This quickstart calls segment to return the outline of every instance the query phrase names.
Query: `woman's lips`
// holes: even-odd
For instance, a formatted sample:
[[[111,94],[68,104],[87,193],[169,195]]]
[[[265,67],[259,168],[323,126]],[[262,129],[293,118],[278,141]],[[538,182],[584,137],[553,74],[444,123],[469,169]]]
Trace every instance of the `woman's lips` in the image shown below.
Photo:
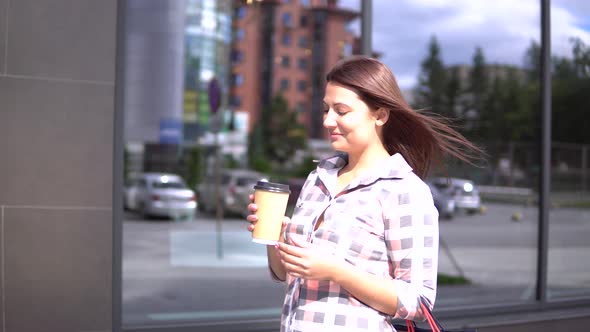
[[[330,136],[330,138],[332,141],[338,139],[338,137],[342,136],[341,134],[331,133]]]

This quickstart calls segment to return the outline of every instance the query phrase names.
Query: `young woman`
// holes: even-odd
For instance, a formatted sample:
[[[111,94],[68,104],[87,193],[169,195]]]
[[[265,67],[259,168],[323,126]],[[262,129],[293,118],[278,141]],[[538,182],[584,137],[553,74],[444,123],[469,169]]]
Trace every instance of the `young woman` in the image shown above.
[[[480,150],[442,122],[413,111],[403,98],[391,71],[376,59],[356,56],[340,61],[326,76],[323,126],[328,130],[332,147],[340,153],[320,162],[316,169],[310,173],[298,199],[292,219],[285,217],[281,242],[276,246],[268,246],[268,262],[273,278],[287,283],[280,331],[394,331],[391,318],[423,320],[419,304],[422,300],[432,308],[436,295],[438,256],[438,215],[428,186],[423,181],[432,165],[448,154],[469,162],[469,157],[464,154],[465,149]],[[253,213],[247,217],[250,232],[256,223],[256,206],[254,202],[247,207]]]

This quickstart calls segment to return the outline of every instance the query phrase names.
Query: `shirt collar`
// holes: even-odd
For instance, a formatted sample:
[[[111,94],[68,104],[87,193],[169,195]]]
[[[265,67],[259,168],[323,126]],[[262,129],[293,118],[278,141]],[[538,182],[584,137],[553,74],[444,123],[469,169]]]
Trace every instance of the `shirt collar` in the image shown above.
[[[347,186],[351,188],[361,185],[366,185],[374,182],[379,179],[390,179],[394,178],[399,179],[403,179],[406,175],[412,171],[411,167],[406,161],[401,154],[397,153],[388,158],[385,162],[371,169],[364,172]],[[348,163],[348,155],[345,153],[340,153],[322,160],[317,167],[317,171],[322,181],[335,185],[338,172],[341,169]]]

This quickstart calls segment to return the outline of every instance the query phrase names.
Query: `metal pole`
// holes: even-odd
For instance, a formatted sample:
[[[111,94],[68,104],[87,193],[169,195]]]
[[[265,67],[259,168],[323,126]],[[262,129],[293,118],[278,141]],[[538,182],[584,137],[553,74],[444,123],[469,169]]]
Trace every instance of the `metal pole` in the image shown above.
[[[549,212],[550,206],[551,155],[551,70],[550,66],[551,56],[550,33],[550,0],[541,0],[541,68],[540,72],[541,94],[541,159],[540,176],[539,205],[538,249],[537,270],[536,300],[542,303],[547,301],[547,283],[548,245]]]
[[[582,148],[582,161],[581,165],[582,175],[582,191],[585,192],[588,190],[587,182],[587,178],[588,158],[588,145],[583,145]]]
[[[361,13],[362,17],[361,28],[361,50],[362,54],[368,56],[372,56],[372,38],[371,34],[372,30],[372,0],[361,0]]]
[[[222,232],[223,209],[221,200],[222,200],[220,189],[221,183],[221,162],[219,138],[218,138],[221,131],[221,127],[223,111],[219,111],[215,116],[219,116],[219,124],[217,129],[215,132],[215,140],[214,144],[215,148],[215,185],[216,219],[216,233],[217,255],[218,259],[223,259]]]

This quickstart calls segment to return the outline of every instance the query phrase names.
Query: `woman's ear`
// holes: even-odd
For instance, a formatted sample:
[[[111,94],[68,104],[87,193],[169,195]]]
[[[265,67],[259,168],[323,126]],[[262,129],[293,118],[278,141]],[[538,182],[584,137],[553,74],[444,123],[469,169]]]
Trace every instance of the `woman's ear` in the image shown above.
[[[375,111],[376,125],[379,126],[383,126],[388,120],[389,116],[389,112],[386,110],[382,108],[380,108]]]

